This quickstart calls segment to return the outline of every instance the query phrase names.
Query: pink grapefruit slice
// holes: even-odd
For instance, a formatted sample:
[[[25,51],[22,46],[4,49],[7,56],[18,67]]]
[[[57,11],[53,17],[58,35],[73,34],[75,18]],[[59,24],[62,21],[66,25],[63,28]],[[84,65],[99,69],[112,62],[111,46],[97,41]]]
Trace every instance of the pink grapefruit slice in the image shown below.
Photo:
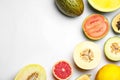
[[[103,38],[108,32],[109,30],[109,22],[108,21],[103,15],[99,14],[93,14],[89,16],[84,20],[82,27],[85,34],[89,39],[96,40]]]
[[[72,73],[72,68],[70,64],[68,62],[64,61],[60,61],[58,62],[54,65],[52,70],[54,77],[58,79],[59,80],[66,80],[70,78]]]

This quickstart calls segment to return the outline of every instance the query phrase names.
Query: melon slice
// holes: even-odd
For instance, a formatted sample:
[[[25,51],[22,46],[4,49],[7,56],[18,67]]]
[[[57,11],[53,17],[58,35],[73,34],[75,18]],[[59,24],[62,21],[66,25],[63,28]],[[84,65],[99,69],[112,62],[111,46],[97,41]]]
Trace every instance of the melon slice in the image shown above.
[[[101,53],[100,49],[97,44],[94,43],[90,41],[85,41],[80,43],[79,43],[76,47],[73,54],[73,58],[75,63],[78,67],[82,69],[89,70],[94,68],[97,67],[97,66],[99,63],[101,59]]]
[[[120,37],[116,36],[114,37],[112,37],[108,39],[105,43],[104,48],[104,52],[107,58],[113,61],[120,61]]]
[[[80,76],[75,80],[90,80],[90,76],[92,75],[89,74],[85,74]]]
[[[113,30],[117,33],[120,33],[120,13],[118,14],[113,18],[112,22],[112,26]]]
[[[98,40],[104,37],[108,32],[110,27],[109,26],[109,22],[108,21],[103,15],[99,14],[93,14],[89,16],[84,20],[82,27],[85,34],[88,38],[94,40]]]
[[[120,8],[120,0],[88,0],[89,4],[94,8],[99,11],[104,12],[111,12],[116,10]]]
[[[41,66],[37,64],[31,64],[24,67],[24,68],[20,70],[20,72],[16,75],[15,80],[46,80],[46,74],[45,69]]]
[[[59,80],[66,80],[70,78],[72,74],[72,69],[71,65],[67,62],[62,60],[62,61],[57,62],[53,67],[52,71],[55,78],[57,78]]]

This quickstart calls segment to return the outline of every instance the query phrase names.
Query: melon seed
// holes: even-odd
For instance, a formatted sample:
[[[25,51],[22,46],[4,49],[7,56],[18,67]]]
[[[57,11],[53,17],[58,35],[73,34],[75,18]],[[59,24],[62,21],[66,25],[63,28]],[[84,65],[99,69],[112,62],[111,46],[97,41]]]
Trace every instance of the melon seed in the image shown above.
[[[94,55],[92,50],[88,49],[84,50],[84,51],[80,53],[80,56],[84,61],[89,62],[90,62],[94,59]]]
[[[37,80],[39,74],[35,72],[31,74],[27,79],[28,80]]]
[[[118,20],[116,27],[117,25],[118,30],[120,30],[120,19],[119,17],[119,22]]]

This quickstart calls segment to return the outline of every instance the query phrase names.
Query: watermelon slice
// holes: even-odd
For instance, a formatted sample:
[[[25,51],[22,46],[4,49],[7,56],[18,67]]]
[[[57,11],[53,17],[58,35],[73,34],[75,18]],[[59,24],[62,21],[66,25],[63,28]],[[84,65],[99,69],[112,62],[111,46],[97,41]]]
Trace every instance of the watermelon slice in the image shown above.
[[[72,68],[70,64],[68,62],[64,61],[60,61],[58,62],[54,65],[52,70],[54,77],[58,79],[59,80],[66,80],[70,78],[72,73]]]

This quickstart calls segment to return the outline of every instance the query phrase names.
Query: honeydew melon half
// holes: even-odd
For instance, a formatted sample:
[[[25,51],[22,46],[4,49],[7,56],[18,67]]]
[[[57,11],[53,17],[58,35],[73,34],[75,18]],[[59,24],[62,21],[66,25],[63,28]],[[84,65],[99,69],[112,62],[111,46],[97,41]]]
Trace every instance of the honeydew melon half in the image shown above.
[[[30,64],[26,66],[21,69],[16,76],[14,80],[46,80],[46,71],[45,70],[41,65],[37,64]]]
[[[107,58],[113,61],[120,61],[120,37],[116,36],[109,38],[105,43],[104,48],[104,52]]]
[[[76,47],[73,54],[73,58],[76,65],[80,68],[86,70],[94,69],[96,66],[97,68],[97,66],[99,63],[101,59],[101,52],[99,47],[98,46],[98,45],[93,42],[89,41],[84,41],[80,43],[76,46]]]

